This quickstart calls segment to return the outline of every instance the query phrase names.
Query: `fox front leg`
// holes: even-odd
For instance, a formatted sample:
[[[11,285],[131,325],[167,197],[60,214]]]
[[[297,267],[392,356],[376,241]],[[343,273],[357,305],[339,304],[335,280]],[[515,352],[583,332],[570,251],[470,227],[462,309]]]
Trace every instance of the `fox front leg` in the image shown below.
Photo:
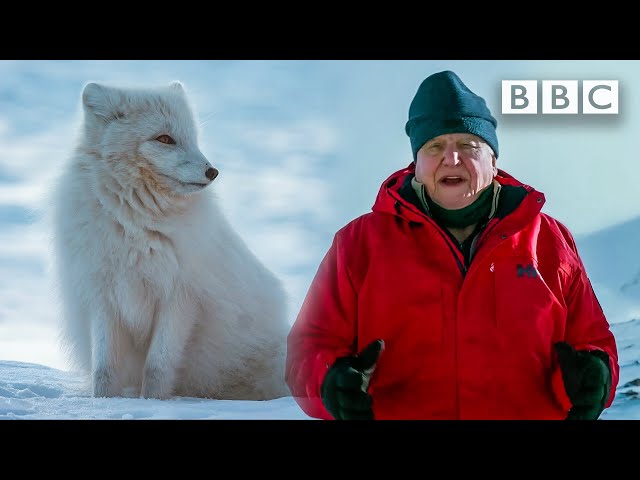
[[[176,381],[177,370],[181,364],[186,344],[198,311],[197,306],[188,305],[175,299],[171,301],[163,302],[159,310],[156,325],[144,367],[142,389],[141,395],[145,398],[151,398],[166,399],[172,396]]]
[[[92,377],[93,397],[114,397],[120,395],[120,388],[117,373],[117,355],[116,351],[117,345],[117,332],[115,321],[104,311],[98,311],[93,314],[91,327],[92,365],[91,371]]]

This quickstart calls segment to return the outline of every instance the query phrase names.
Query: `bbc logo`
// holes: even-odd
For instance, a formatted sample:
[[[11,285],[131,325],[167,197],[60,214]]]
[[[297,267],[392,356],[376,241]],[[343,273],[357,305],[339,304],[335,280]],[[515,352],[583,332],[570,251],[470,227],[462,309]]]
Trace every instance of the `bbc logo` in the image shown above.
[[[582,97],[579,99],[579,80],[543,80],[542,85],[542,114],[579,114],[579,101],[582,105],[582,114],[618,114],[618,80],[582,80]],[[502,114],[538,114],[538,80],[502,80]]]

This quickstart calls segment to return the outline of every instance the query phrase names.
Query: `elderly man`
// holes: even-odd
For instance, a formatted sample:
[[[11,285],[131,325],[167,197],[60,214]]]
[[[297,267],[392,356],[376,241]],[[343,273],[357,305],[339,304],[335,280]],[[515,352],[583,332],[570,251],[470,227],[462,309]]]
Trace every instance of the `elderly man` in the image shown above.
[[[613,402],[619,371],[616,343],[604,314],[593,291],[571,234],[565,226],[542,211],[545,195],[497,168],[498,149],[497,124],[483,98],[472,92],[455,73],[446,70],[424,79],[410,105],[407,126],[414,162],[384,180],[371,212],[354,219],[338,231],[318,270],[288,338],[286,380],[295,399],[308,415],[323,419],[595,419]]]

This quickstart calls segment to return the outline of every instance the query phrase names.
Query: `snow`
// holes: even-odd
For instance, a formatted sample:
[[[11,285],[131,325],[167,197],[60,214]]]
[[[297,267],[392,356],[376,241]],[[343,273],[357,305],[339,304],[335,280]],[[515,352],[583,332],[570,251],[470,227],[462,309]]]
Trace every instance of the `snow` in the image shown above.
[[[36,364],[12,361],[0,361],[0,419],[27,419],[31,420],[54,419],[83,419],[140,420],[138,419],[167,420],[175,419],[184,420],[265,420],[310,419],[299,409],[292,396],[268,401],[247,401],[215,400],[181,397],[165,400],[134,398],[94,398],[83,384],[79,376],[70,372]]]

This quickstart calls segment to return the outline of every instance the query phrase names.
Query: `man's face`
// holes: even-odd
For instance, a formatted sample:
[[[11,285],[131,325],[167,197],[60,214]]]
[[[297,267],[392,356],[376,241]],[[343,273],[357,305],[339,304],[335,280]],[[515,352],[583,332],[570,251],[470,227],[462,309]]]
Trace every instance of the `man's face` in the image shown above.
[[[497,172],[495,166],[496,160],[491,147],[479,137],[467,133],[444,134],[429,140],[417,153],[415,173],[417,180],[424,184],[430,198],[439,205],[447,209],[460,209],[473,203],[480,192],[490,185]]]

